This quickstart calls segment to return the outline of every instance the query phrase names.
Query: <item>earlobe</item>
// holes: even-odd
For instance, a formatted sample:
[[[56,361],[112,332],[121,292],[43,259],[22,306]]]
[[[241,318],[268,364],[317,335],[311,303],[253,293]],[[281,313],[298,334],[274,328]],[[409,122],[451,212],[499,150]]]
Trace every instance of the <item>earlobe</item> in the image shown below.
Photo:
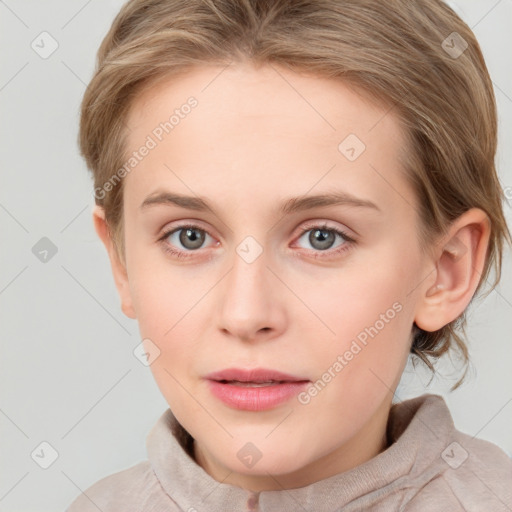
[[[95,230],[105,247],[109,256],[113,278],[121,300],[121,308],[124,314],[130,318],[135,319],[136,313],[133,306],[126,267],[120,258],[111,236],[110,230],[105,218],[105,214],[104,210],[101,206],[95,205],[93,209],[93,221]]]
[[[473,208],[462,215],[453,223],[448,232],[439,243],[437,258],[433,263],[436,269],[434,273],[435,281],[427,282],[417,305],[415,320],[416,325],[426,331],[432,332],[440,329],[460,316],[464,311],[471,300],[478,285],[484,268],[488,244],[490,236],[490,222],[488,216],[481,209]]]

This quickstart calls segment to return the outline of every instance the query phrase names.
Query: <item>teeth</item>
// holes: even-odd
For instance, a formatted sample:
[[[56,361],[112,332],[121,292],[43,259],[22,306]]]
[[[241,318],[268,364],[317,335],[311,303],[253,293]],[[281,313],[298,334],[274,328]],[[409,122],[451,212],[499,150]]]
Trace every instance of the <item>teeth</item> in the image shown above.
[[[256,382],[245,382],[234,380],[233,381],[229,381],[229,384],[232,384],[237,386],[246,387],[262,387],[280,384],[280,381],[276,381]]]

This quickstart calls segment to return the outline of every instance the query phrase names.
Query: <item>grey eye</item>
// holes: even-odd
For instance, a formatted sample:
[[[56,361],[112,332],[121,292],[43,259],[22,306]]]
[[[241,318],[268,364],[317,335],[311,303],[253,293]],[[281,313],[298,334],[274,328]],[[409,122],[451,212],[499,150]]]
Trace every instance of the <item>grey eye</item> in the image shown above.
[[[333,248],[337,237],[342,241],[336,246],[338,247],[348,240],[343,235],[343,234],[336,229],[315,227],[307,230],[299,237],[299,240],[307,236],[307,240],[313,249],[320,251],[324,251]]]
[[[182,227],[175,230],[169,234],[167,238],[169,243],[180,248],[180,246],[186,249],[190,250],[194,250],[200,248],[204,243],[207,236],[208,236],[205,231],[198,228],[190,226],[191,227]],[[172,238],[178,235],[178,240],[179,244]]]

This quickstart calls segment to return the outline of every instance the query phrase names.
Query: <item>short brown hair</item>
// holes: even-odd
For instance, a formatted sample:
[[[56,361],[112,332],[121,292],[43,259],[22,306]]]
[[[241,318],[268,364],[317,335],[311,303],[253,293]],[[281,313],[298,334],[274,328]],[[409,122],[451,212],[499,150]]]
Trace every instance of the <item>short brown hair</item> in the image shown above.
[[[98,50],[96,71],[85,93],[82,104],[79,141],[81,152],[93,174],[95,190],[101,190],[126,160],[127,113],[136,95],[159,80],[179,75],[196,65],[212,64],[225,65],[235,61],[249,60],[256,64],[274,64],[323,77],[342,80],[366,96],[392,108],[407,137],[408,150],[403,167],[419,201],[419,238],[425,248],[457,218],[472,207],[481,208],[490,218],[491,232],[486,261],[477,293],[494,266],[495,280],[488,293],[500,282],[503,241],[512,242],[502,208],[504,196],[495,167],[497,139],[497,115],[492,83],[478,43],[470,28],[441,0],[212,0],[130,0],[122,8]],[[465,330],[465,313],[436,332],[425,332],[415,325],[411,351],[433,369],[431,362],[451,348],[458,350],[467,368],[468,359],[467,346],[456,330]],[[124,261],[122,207],[123,179],[107,193],[95,194],[97,203],[104,208],[108,226],[120,255]]]

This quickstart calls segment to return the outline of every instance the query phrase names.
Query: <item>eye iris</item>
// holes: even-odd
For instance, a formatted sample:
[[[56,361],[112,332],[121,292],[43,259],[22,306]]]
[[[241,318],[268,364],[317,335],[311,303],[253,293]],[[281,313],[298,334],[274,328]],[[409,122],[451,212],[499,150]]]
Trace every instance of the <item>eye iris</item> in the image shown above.
[[[204,233],[199,230],[191,228],[185,228],[180,231],[179,238],[184,247],[190,249],[194,249],[199,248],[203,244],[205,237]]]
[[[323,250],[330,248],[334,242],[335,236],[333,232],[328,230],[316,229],[311,231],[309,236],[309,240],[312,246],[318,249]]]

